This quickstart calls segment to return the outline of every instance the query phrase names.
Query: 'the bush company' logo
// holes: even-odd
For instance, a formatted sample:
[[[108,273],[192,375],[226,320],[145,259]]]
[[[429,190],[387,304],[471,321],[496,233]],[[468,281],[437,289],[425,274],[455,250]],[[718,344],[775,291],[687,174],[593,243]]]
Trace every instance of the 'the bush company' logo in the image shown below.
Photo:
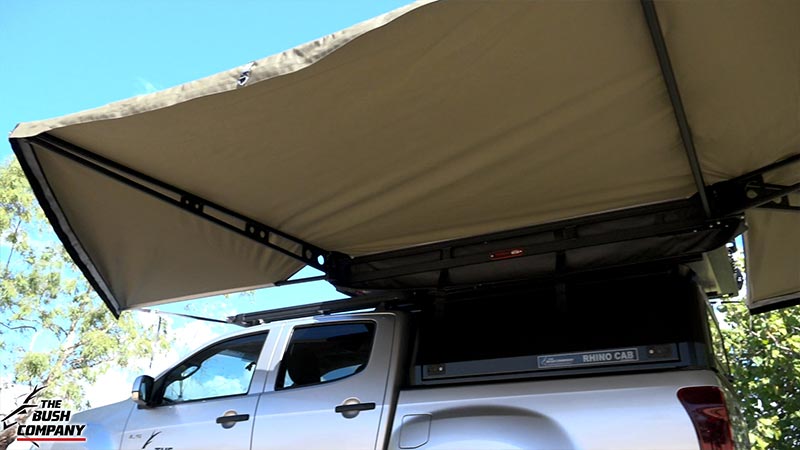
[[[17,441],[32,442],[38,448],[38,442],[86,442],[86,437],[82,437],[86,424],[69,424],[72,412],[62,407],[62,399],[47,399],[39,400],[35,398],[45,388],[37,386],[26,398],[24,403],[3,418],[3,430],[16,426]]]

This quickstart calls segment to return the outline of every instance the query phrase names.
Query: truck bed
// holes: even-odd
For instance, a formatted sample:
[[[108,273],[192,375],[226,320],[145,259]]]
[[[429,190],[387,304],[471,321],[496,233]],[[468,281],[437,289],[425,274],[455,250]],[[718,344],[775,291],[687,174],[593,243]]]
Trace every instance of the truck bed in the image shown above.
[[[562,379],[408,389],[400,391],[397,410],[391,432],[390,449],[409,449],[423,447],[427,449],[579,449],[585,450],[698,449],[699,445],[693,424],[676,395],[681,387],[704,385],[719,386],[718,377],[710,370],[676,371]]]

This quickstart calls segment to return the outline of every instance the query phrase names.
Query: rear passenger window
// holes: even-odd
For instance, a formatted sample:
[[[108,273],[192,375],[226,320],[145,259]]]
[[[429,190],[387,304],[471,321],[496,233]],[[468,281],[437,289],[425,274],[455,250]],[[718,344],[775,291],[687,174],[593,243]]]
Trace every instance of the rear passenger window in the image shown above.
[[[276,390],[306,386],[329,382],[349,377],[363,370],[368,363],[373,341],[375,327],[373,323],[348,323],[344,324],[319,325],[296,328],[282,361],[277,380]]]

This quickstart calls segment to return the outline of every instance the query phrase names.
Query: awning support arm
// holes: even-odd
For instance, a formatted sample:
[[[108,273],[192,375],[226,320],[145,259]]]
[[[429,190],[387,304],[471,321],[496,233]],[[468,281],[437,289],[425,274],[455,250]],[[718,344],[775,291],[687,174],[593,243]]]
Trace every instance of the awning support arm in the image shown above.
[[[140,308],[136,310],[138,311],[160,315],[167,315],[179,317],[188,318],[196,320],[206,321],[216,323],[227,324],[231,324],[232,322],[225,320],[187,314],[177,313],[165,311],[156,310],[148,308]]]
[[[311,282],[325,281],[327,277],[324,274],[319,276],[314,276],[297,279],[292,279],[281,281],[275,282],[273,286],[277,287],[287,286],[307,283]]]
[[[776,199],[775,199],[768,203],[763,204],[758,207],[761,209],[770,209],[791,211],[800,212],[800,205],[796,205],[792,204],[790,200],[788,195],[785,195]],[[794,187],[793,192],[800,188],[800,184],[797,184],[792,186]],[[774,185],[768,185],[771,189]],[[783,188],[782,186],[779,188]]]
[[[710,191],[714,198],[719,214],[737,214],[752,208],[759,208],[776,209],[800,212],[800,205],[794,205],[790,202],[789,195],[796,192],[800,191],[800,183],[789,185],[781,185],[764,182],[764,175],[768,173],[782,168],[788,165],[800,162],[800,154],[796,154],[756,170],[722,182],[717,183],[711,187]]]
[[[700,165],[685,110],[683,106],[676,79],[671,63],[653,0],[641,0],[647,25],[651,35],[658,59],[662,74],[668,93],[694,180],[703,210],[707,218],[712,216],[712,209],[708,197]]]
[[[257,242],[271,249],[324,272],[325,262],[332,256],[330,252],[248,217],[196,195],[103,157],[94,153],[45,133],[28,139],[32,143],[60,155],[88,168],[162,201],[182,209],[196,216],[218,225]]]

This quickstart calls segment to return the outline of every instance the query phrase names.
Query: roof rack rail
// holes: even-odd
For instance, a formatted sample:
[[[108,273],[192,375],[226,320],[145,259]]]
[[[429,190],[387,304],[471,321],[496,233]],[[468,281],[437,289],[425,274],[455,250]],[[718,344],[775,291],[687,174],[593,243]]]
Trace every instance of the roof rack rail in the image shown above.
[[[283,320],[307,317],[318,315],[325,315],[355,311],[372,308],[383,310],[399,307],[401,305],[412,303],[415,296],[415,292],[405,291],[392,291],[360,295],[362,296],[320,302],[316,303],[240,314],[228,317],[227,322],[247,327]]]

